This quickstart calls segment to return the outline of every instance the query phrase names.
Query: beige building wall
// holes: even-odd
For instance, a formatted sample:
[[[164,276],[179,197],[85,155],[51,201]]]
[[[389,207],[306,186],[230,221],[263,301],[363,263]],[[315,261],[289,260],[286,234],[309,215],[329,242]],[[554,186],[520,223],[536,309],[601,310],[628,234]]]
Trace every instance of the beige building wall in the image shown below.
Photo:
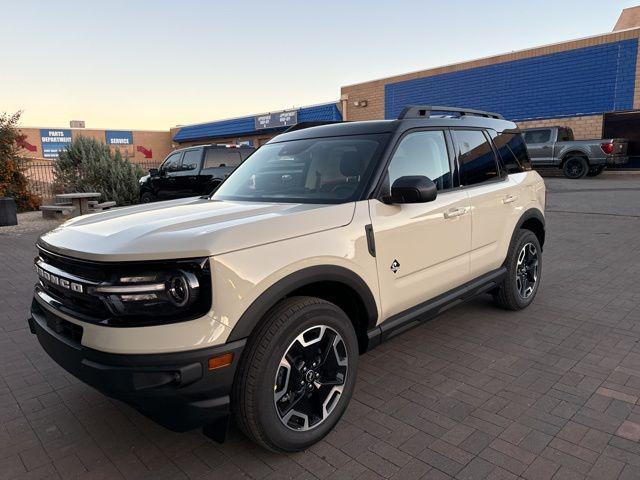
[[[564,126],[573,129],[575,139],[580,140],[595,139],[602,138],[603,120],[603,115],[593,115],[591,116],[583,116],[564,118],[537,120],[518,122],[517,123],[520,128],[530,128],[556,126]]]
[[[142,163],[149,164],[154,163],[159,164],[172,149],[171,142],[171,137],[169,131],[154,131],[132,130],[133,145],[121,147],[122,154],[127,154],[131,161],[138,163]],[[22,154],[24,157],[44,160],[42,149],[40,133],[41,129],[60,130],[69,130],[69,128],[61,127],[23,127],[19,129],[26,136]],[[105,129],[88,129],[70,129],[72,133],[72,139],[81,136],[93,138],[100,142],[105,143]],[[143,152],[138,150],[139,146],[151,152],[151,158],[146,158]]]

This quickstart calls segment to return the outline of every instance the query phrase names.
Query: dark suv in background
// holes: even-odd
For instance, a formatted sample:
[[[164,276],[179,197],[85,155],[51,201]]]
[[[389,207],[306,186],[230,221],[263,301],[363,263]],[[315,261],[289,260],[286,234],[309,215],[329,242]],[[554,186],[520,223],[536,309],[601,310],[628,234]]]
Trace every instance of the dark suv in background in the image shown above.
[[[148,174],[140,179],[140,201],[146,203],[158,200],[164,200],[209,194],[239,165],[256,150],[252,147],[231,145],[205,145],[185,148],[177,150],[168,155],[158,169],[150,169]]]

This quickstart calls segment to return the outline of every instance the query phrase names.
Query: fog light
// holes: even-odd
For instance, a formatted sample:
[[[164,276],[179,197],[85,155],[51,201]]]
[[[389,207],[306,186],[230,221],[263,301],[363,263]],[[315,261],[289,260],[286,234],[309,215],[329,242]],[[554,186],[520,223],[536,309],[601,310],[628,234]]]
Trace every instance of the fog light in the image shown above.
[[[228,366],[232,363],[233,359],[233,353],[227,353],[222,355],[210,358],[208,362],[208,370],[212,370]]]

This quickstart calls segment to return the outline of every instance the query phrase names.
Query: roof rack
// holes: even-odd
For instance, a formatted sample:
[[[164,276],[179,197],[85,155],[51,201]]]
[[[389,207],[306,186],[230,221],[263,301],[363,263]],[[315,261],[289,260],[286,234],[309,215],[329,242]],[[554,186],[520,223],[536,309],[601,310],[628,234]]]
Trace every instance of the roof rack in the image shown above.
[[[416,118],[429,118],[432,112],[447,112],[456,113],[462,116],[468,115],[499,119],[505,118],[501,114],[478,110],[446,106],[426,105],[410,105],[405,107],[399,115],[397,119]]]

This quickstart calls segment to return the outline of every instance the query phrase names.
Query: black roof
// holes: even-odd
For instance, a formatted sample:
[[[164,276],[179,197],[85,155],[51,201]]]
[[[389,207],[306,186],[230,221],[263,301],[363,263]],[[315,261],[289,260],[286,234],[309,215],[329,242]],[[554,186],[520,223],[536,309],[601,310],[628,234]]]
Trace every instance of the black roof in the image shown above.
[[[490,128],[500,132],[517,129],[517,125],[513,122],[497,118],[491,118],[469,115],[464,115],[459,117],[443,116],[432,116],[428,118],[408,118],[401,120],[375,120],[369,121],[343,122],[306,128],[281,134],[272,139],[267,143],[274,143],[301,139],[338,136],[368,134],[391,133],[400,129],[405,130],[410,128],[427,127],[459,127],[464,126],[471,127]]]

